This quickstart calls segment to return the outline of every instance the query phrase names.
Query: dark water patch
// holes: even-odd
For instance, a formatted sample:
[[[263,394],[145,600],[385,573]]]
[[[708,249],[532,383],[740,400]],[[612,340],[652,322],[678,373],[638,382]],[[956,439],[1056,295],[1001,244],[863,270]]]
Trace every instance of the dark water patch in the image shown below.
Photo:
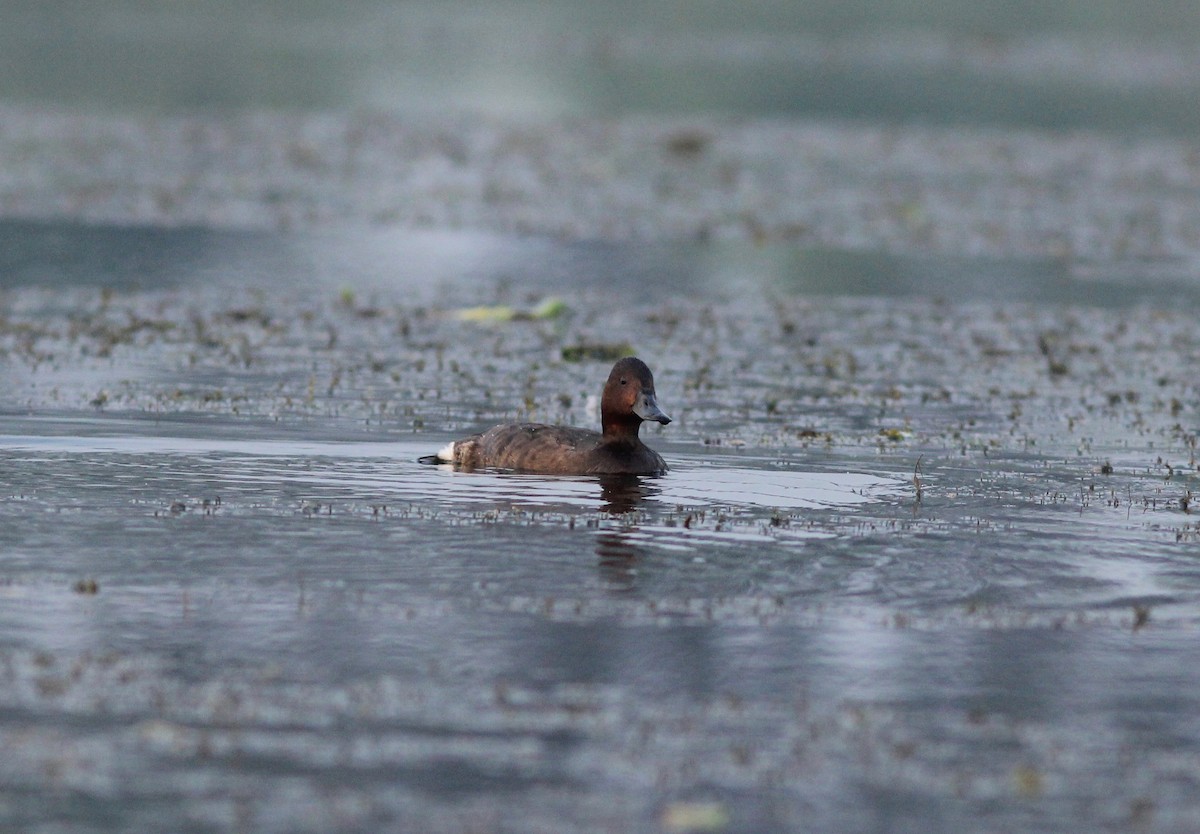
[[[230,322],[271,322],[267,312],[273,299],[288,300],[303,292],[321,292],[325,298],[341,298],[364,317],[399,292],[411,303],[457,303],[464,307],[602,287],[632,304],[649,304],[694,295],[724,301],[748,291],[757,295],[925,298],[959,303],[993,301],[1112,307],[1189,304],[1200,298],[1200,287],[1188,265],[1172,260],[1101,264],[1053,258],[937,257],[731,241],[655,243],[564,242],[546,238],[514,238],[475,232],[353,231],[291,234],[0,221],[0,265],[5,288],[100,289],[125,293],[186,288],[194,292],[252,291],[258,304],[224,311]]]

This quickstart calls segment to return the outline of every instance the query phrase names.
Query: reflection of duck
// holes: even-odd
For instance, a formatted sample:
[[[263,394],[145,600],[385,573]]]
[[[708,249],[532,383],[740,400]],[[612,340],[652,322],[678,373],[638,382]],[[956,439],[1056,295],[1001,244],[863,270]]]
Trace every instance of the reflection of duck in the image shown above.
[[[637,527],[631,524],[617,529],[601,531],[596,537],[596,550],[601,575],[610,583],[624,590],[631,590],[636,572],[636,566],[643,554],[642,549],[634,544],[631,534]],[[613,515],[627,515],[632,513],[648,498],[658,494],[662,490],[651,482],[636,475],[601,475],[600,480],[603,511]]]
[[[596,538],[596,552],[601,576],[614,586],[622,590],[632,590],[637,564],[643,555],[642,549],[633,544],[626,530],[612,530],[599,533]]]
[[[602,504],[601,509],[605,512],[615,515],[631,513],[646,499],[659,494],[660,488],[636,475],[602,475],[600,479]]]
[[[641,441],[639,431],[642,421],[655,421],[665,425],[671,420],[657,404],[652,373],[640,359],[628,356],[615,364],[604,387],[601,406],[602,433],[580,428],[528,423],[500,425],[480,434],[453,442],[434,455],[421,458],[422,463],[452,463],[464,469],[491,467],[544,474],[657,474],[667,470],[667,465],[660,456]]]

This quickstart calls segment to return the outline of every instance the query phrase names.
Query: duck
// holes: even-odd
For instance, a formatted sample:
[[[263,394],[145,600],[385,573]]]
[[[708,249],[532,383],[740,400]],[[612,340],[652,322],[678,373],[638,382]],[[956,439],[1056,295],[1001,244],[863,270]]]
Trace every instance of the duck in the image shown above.
[[[656,475],[665,473],[669,467],[660,455],[642,442],[638,433],[643,422],[671,423],[671,419],[657,403],[652,370],[640,359],[631,355],[615,362],[604,386],[601,401],[601,430],[526,422],[498,425],[482,433],[451,442],[436,453],[419,459],[421,463],[449,463],[462,470],[493,468],[533,474],[566,475]]]

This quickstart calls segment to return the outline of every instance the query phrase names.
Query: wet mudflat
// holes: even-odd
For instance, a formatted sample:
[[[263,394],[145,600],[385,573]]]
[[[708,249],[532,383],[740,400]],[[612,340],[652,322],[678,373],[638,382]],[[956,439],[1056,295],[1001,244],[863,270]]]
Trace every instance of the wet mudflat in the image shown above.
[[[1196,290],[1149,263],[1102,280],[1052,262],[915,260],[765,247],[572,246],[465,234],[298,238],[8,224],[0,324],[0,824],[33,830],[791,831],[1192,830],[1200,823],[1200,571],[1196,564]],[[593,425],[596,395],[613,355],[630,349],[650,362],[672,425],[643,432],[673,467],[665,477],[608,481],[457,472],[414,462],[452,437],[515,417]],[[290,274],[287,290],[254,290],[255,275]],[[937,300],[941,282],[954,280],[957,303]]]

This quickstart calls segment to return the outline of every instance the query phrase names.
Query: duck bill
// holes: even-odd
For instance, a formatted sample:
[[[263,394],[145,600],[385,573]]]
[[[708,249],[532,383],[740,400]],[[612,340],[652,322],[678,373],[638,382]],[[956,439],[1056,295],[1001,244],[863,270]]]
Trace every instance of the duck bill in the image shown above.
[[[658,406],[655,396],[651,393],[644,393],[635,404],[633,409],[634,413],[644,421],[654,421],[664,425],[671,423],[671,418]]]

